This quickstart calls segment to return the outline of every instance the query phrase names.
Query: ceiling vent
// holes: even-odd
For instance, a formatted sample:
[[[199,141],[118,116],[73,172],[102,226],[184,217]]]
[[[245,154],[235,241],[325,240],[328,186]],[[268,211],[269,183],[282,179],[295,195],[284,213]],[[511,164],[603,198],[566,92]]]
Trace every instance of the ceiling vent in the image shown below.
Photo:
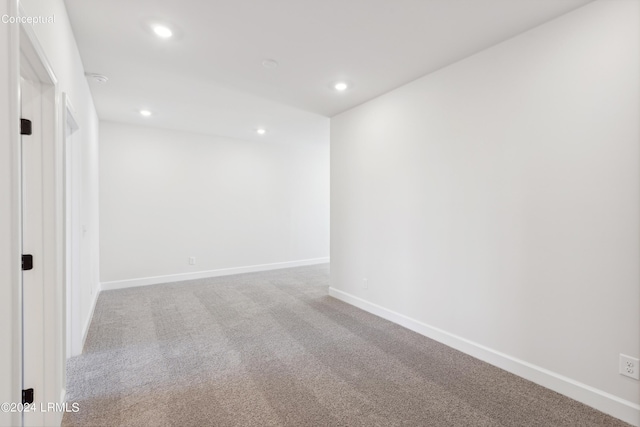
[[[101,85],[107,84],[108,80],[109,80],[107,76],[95,73],[85,73],[85,76],[89,79]]]

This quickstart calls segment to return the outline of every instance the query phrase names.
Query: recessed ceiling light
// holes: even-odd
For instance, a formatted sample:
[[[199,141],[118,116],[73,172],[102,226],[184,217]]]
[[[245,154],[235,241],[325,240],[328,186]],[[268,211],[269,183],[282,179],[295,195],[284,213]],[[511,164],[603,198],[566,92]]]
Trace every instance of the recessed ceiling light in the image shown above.
[[[261,135],[264,135],[266,132],[266,130],[262,128],[260,128],[256,130],[257,133]]]
[[[151,111],[144,109],[139,111],[142,116],[148,117],[152,115]]]
[[[154,32],[158,37],[166,39],[172,37],[173,33],[168,27],[161,25],[154,25],[152,28]]]
[[[344,82],[337,82],[334,86],[335,89],[339,91],[343,91],[347,89],[348,88],[348,84]]]
[[[278,62],[272,59],[266,59],[262,61],[263,68],[264,67],[270,69],[274,69],[278,67]]]

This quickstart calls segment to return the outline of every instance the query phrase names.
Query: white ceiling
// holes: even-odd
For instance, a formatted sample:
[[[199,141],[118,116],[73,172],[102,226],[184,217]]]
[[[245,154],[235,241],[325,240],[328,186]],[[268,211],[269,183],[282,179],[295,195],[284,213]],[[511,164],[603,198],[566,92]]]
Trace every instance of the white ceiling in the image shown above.
[[[65,0],[86,71],[104,74],[110,78],[106,85],[90,84],[100,119],[186,130],[244,139],[262,139],[275,141],[328,140],[328,117],[332,116],[592,1],[586,0],[195,0]],[[171,40],[161,40],[148,29],[151,22],[167,23],[177,34]],[[342,94],[330,88],[338,80],[347,80],[354,86]],[[261,64],[267,57],[280,63],[277,69],[265,69]],[[155,112],[151,118],[142,118],[138,112],[143,107]],[[259,126],[269,130],[264,137],[254,133]]]

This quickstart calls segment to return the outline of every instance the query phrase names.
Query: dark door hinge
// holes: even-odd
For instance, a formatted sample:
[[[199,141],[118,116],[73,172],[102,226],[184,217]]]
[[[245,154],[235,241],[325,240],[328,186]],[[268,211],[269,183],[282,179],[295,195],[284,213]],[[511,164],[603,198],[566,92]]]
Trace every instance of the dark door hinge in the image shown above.
[[[22,255],[22,270],[29,270],[33,269],[33,256],[29,254],[25,255]]]
[[[28,389],[22,390],[22,403],[25,404],[32,404],[34,401],[34,391],[33,387]]]
[[[21,135],[32,135],[32,123],[30,120],[26,119],[21,119]]]

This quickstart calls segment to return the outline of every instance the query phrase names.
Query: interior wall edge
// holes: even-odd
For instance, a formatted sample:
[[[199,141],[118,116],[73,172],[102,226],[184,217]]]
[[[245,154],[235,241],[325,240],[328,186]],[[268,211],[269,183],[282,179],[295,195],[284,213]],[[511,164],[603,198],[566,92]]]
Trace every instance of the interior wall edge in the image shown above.
[[[94,315],[95,309],[101,290],[100,284],[98,284],[97,288],[90,306],[89,312],[84,324],[82,334],[82,343],[81,348],[84,352],[84,348],[89,329]],[[75,356],[78,354],[73,354],[70,356]]]

